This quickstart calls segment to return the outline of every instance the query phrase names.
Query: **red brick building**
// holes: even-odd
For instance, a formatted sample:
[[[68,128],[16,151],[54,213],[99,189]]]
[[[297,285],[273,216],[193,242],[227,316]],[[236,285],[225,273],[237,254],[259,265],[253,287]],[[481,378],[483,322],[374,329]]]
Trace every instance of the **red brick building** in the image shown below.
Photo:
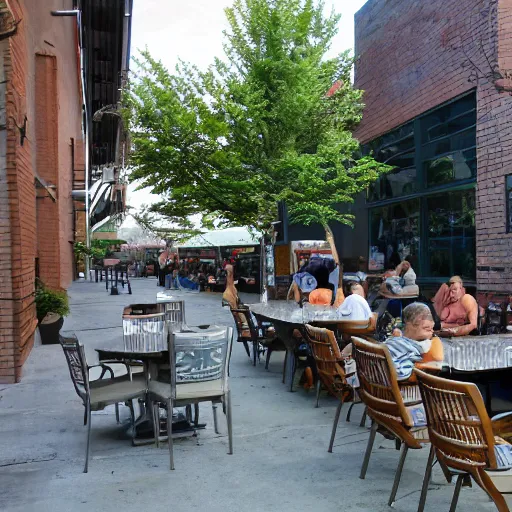
[[[109,118],[93,120],[92,114],[107,103],[114,104],[118,101],[129,54],[129,17],[131,13],[131,0],[0,0],[0,384],[20,381],[22,366],[33,346],[36,327],[34,296],[36,275],[51,288],[66,288],[72,281],[74,274],[73,242],[80,237],[84,221],[83,203],[73,202],[73,189],[85,187],[85,148],[89,147],[89,161],[98,163],[94,173],[90,172],[89,185],[93,186],[93,178],[102,179],[99,163],[119,162],[117,141],[112,148],[112,140],[122,141],[120,122]],[[88,40],[87,73],[81,74],[80,48]],[[118,208],[115,194],[111,194],[113,206],[103,207],[102,220]],[[52,10],[76,10],[72,17],[52,16]],[[115,188],[119,172],[106,182]],[[83,123],[85,109],[92,112],[87,125]],[[91,77],[103,82],[101,92]],[[109,24],[108,28],[97,22],[98,18]],[[90,143],[85,144],[84,128]]]
[[[391,259],[410,257],[417,271],[420,284],[437,286],[452,274],[462,275],[468,285],[476,287],[483,302],[493,294],[512,293],[512,0],[432,0],[428,2],[412,2],[408,0],[369,0],[355,16],[355,87],[364,90],[365,112],[356,136],[375,157],[397,167],[395,171],[383,178],[369,190],[366,200],[357,201],[353,209],[357,219],[354,233],[345,232],[343,243],[345,257],[368,253],[375,269],[388,264]]]

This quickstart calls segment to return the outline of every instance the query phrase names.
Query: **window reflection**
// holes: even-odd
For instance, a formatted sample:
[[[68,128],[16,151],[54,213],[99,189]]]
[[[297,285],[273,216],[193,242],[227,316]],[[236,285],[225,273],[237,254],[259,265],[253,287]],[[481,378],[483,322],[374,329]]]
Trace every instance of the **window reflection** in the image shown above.
[[[472,279],[475,275],[475,196],[474,189],[444,193],[427,197],[428,225],[428,242],[427,246],[429,275],[433,277],[441,277],[453,275],[458,275]]]
[[[397,267],[395,266],[407,257],[414,267],[418,268],[419,258],[419,243],[420,239],[419,230],[420,200],[405,201],[400,203],[373,209],[371,210],[370,221],[371,225],[370,230],[370,270],[380,270]]]

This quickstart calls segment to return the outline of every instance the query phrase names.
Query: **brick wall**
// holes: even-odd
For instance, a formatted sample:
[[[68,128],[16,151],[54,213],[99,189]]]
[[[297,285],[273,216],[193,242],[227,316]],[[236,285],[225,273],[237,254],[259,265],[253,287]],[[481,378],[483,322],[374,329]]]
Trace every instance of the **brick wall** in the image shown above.
[[[81,140],[81,98],[77,80],[76,41],[74,19],[52,18],[50,11],[54,9],[71,8],[64,0],[50,0],[43,2],[11,0],[7,12],[5,2],[0,0],[0,17],[6,11],[15,22],[15,34],[0,42],[0,127],[5,126],[7,130],[0,130],[0,384],[20,381],[22,367],[33,345],[36,320],[34,299],[35,279],[35,258],[39,254],[41,275],[50,286],[67,287],[72,277],[73,210],[71,191],[73,173],[71,139]],[[55,203],[40,189],[37,194],[34,184],[35,173],[55,185],[58,198]],[[26,118],[26,137],[19,139]]]
[[[370,0],[355,16],[356,59],[355,86],[365,91],[364,99],[366,106],[363,119],[355,135],[364,143],[391,130],[422,113],[473,88],[477,89],[477,262],[477,283],[479,292],[504,292],[512,290],[512,234],[506,233],[505,203],[505,175],[512,173],[512,122],[512,96],[496,86],[495,72],[512,75],[512,0],[432,0],[428,2],[412,2],[408,0]]]
[[[48,183],[57,184],[59,160],[58,149],[58,118],[55,114],[58,104],[57,77],[56,57],[44,55],[36,55],[35,76],[35,86],[38,92],[35,102],[36,144],[36,161],[38,174]],[[47,193],[37,199],[37,255],[39,259],[40,278],[48,287],[59,288],[61,284],[60,234],[59,215],[59,203],[51,198]]]

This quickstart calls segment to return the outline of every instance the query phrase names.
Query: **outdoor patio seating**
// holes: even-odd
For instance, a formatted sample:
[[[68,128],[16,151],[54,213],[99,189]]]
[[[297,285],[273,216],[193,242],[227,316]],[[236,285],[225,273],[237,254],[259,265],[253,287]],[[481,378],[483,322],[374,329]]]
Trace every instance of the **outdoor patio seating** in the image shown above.
[[[488,494],[500,512],[510,512],[502,493],[512,493],[512,446],[503,439],[512,437],[512,413],[505,413],[489,419],[482,396],[474,383],[458,382],[434,376],[416,369],[416,374],[424,404],[430,440],[432,444],[423,487],[422,494],[426,494],[434,455],[445,465],[453,476],[458,476],[449,512],[455,512],[462,484],[470,482],[469,475]]]
[[[409,449],[421,449],[422,445],[429,442],[423,409],[417,393],[413,388],[417,388],[417,384],[408,385],[405,381],[399,383],[396,372],[389,350],[385,345],[366,341],[354,336],[352,340],[353,344],[353,356],[357,365],[357,371],[360,383],[359,394],[367,409],[367,414],[372,420],[370,435],[360,474],[361,479],[365,478],[372,449],[377,431],[387,438],[394,439],[401,447],[400,457],[391,494],[388,502],[390,506],[394,503],[407,453]]]
[[[60,340],[68,365],[71,378],[77,394],[82,400],[85,408],[84,423],[87,427],[86,457],[84,471],[87,474],[90,449],[91,411],[101,410],[110,405],[127,402],[130,408],[132,424],[132,435],[134,431],[134,412],[131,400],[144,397],[146,393],[146,383],[144,378],[140,375],[133,376],[129,373],[120,377],[113,377],[113,371],[103,363],[99,365],[87,366],[84,348],[75,336],[65,338],[61,336]],[[112,377],[107,380],[101,378],[94,381],[89,381],[89,370],[97,366],[107,369]],[[100,375],[104,377],[105,371]]]
[[[343,366],[343,359],[333,332],[327,329],[306,325],[304,331],[307,340],[311,348],[316,364],[317,377],[316,388],[316,406],[317,408],[322,383],[329,393],[337,398],[339,402],[334,419],[328,452],[332,452],[333,445],[341,411],[343,404],[352,399],[353,401],[347,415],[347,421],[349,421],[351,409],[355,402],[356,398],[356,391],[348,384]]]
[[[265,369],[268,369],[270,358],[272,351],[283,350],[284,346],[275,344],[276,338],[275,331],[271,325],[265,326],[259,324],[258,321],[247,307],[241,307],[237,308],[230,308],[232,314],[236,325],[238,337],[237,341],[243,343],[248,356],[251,357],[251,353],[249,347],[249,343],[252,343],[252,357],[253,367],[259,361],[260,355],[266,349],[267,353],[266,356]]]
[[[200,332],[171,332],[169,338],[170,383],[157,380],[149,380],[149,397],[151,401],[154,414],[155,438],[157,446],[159,445],[160,424],[158,403],[165,403],[167,412],[167,430],[170,458],[170,470],[174,469],[174,464],[172,430],[172,415],[173,407],[179,407],[202,402],[212,402],[215,432],[219,433],[216,414],[216,405],[221,403],[227,418],[229,445],[229,454],[233,453],[231,402],[228,380],[228,371],[233,335],[233,330],[230,326]]]

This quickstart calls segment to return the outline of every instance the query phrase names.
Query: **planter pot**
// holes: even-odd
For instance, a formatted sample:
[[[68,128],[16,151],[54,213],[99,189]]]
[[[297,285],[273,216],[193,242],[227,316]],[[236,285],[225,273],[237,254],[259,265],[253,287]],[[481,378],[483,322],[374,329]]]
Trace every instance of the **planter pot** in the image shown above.
[[[64,317],[57,316],[55,321],[49,323],[46,319],[40,322],[38,326],[41,338],[41,342],[43,345],[50,344],[59,344],[59,332],[63,325],[64,321]]]

